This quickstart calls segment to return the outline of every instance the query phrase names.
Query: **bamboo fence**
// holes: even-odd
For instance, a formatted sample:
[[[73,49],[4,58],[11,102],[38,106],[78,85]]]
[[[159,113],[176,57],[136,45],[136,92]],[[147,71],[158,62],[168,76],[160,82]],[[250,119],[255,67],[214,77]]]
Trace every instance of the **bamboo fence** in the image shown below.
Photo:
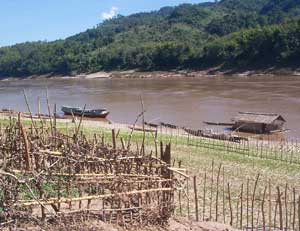
[[[133,151],[129,140],[125,141],[121,139],[122,147],[118,147],[116,130],[112,129],[111,134],[112,144],[105,143],[105,137],[94,134],[93,139],[88,139],[80,130],[81,121],[72,135],[64,134],[57,130],[55,115],[50,121],[50,126],[45,125],[42,120],[33,122],[28,126],[23,125],[20,114],[17,120],[11,119],[9,125],[0,127],[0,226],[15,225],[23,221],[47,221],[55,219],[57,221],[96,219],[124,226],[161,225],[165,224],[174,213],[175,207],[175,191],[184,184],[186,177],[184,169],[171,167],[171,145],[160,144],[160,157],[158,158],[146,153],[142,143],[142,148]]]

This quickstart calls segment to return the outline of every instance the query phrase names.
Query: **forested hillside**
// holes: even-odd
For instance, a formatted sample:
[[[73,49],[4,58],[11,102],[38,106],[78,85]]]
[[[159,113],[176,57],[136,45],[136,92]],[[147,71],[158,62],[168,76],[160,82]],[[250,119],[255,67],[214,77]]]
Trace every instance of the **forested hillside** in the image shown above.
[[[243,30],[215,40],[212,42],[205,45],[199,61],[204,63],[208,66],[214,66],[222,64],[226,67],[231,67],[236,66],[240,67],[255,66],[273,66],[271,65],[280,66],[300,66],[300,21],[294,21],[277,25],[262,27],[257,27],[253,29]]]
[[[61,74],[74,74],[92,72],[103,70],[122,70],[129,69],[152,70],[165,70],[177,68],[205,68],[215,66],[231,67],[248,66],[259,64],[268,66],[273,65],[299,65],[300,49],[300,24],[298,20],[300,16],[300,0],[224,0],[216,3],[186,4],[175,7],[166,7],[154,12],[134,14],[126,17],[120,16],[102,23],[93,28],[63,40],[59,40],[52,42],[29,42],[8,47],[0,47],[0,76],[26,76],[34,74],[56,73]]]

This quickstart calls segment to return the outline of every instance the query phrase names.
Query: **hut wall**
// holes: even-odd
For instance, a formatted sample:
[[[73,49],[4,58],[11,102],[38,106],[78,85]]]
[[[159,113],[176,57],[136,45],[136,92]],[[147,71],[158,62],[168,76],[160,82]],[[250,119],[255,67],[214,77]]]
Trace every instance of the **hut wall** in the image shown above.
[[[263,124],[259,123],[249,123],[237,122],[234,126],[233,128],[238,130],[239,131],[245,132],[258,133],[263,133]]]
[[[267,132],[271,131],[278,130],[282,129],[284,122],[285,121],[280,120],[276,120],[271,124],[267,124],[266,127],[266,131],[269,131]]]

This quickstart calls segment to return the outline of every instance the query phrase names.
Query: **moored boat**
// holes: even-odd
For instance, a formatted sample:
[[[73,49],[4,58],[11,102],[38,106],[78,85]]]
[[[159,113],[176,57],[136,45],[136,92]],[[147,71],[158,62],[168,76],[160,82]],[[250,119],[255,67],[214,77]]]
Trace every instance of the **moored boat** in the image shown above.
[[[65,115],[71,115],[78,116],[82,116],[82,113],[85,117],[100,118],[106,118],[109,113],[110,112],[106,110],[108,109],[102,108],[104,109],[85,109],[78,107],[62,106],[61,110],[63,111]]]

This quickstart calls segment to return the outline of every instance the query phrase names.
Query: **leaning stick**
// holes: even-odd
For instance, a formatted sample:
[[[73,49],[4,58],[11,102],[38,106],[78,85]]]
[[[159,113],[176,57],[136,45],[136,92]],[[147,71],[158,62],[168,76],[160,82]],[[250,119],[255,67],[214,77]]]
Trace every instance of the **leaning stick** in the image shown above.
[[[48,92],[48,88],[46,88],[46,99],[48,111],[49,118],[50,122],[51,132],[53,135],[52,131],[53,127],[52,123],[52,119],[50,106]]]
[[[259,178],[260,175],[258,174],[256,178],[255,184],[254,186],[252,198],[251,209],[251,215],[252,213],[251,220],[251,230],[253,231],[254,227],[254,211],[255,195],[257,186]]]
[[[34,200],[33,200],[35,203],[35,205],[40,205],[44,207],[49,213],[53,213],[49,211],[47,207],[42,204],[39,199],[38,200],[35,194],[29,185],[25,181],[21,181],[19,178],[14,175],[8,172],[2,171],[0,168],[0,175],[4,175],[9,176],[15,179],[18,183],[19,185],[24,184],[28,190]]]
[[[38,130],[35,125],[32,114],[28,100],[25,90],[24,88],[23,91],[24,96],[28,111],[29,111],[31,122],[36,132],[36,134],[38,134]]]
[[[116,150],[116,138],[115,129],[112,129],[112,139],[113,145],[113,149]]]
[[[139,119],[145,112],[146,111],[142,111],[137,117],[131,129],[131,130],[128,141],[127,150],[131,149],[130,148],[132,136],[136,125]]]
[[[82,114],[81,115],[80,121],[78,127],[77,127],[75,136],[77,139],[78,133],[79,133],[83,118],[85,113],[86,105],[85,103]]]
[[[28,138],[25,130],[22,124],[20,123],[19,122],[19,127],[21,132],[24,143],[25,149],[25,157],[26,169],[27,171],[31,171],[31,159],[30,155],[29,148]]]
[[[142,148],[141,152],[144,156],[145,154],[145,117],[143,112],[142,117],[142,121],[143,137],[142,143],[141,150]],[[140,98],[141,103],[142,111],[146,111],[144,109],[144,105],[143,100],[141,95]]]

